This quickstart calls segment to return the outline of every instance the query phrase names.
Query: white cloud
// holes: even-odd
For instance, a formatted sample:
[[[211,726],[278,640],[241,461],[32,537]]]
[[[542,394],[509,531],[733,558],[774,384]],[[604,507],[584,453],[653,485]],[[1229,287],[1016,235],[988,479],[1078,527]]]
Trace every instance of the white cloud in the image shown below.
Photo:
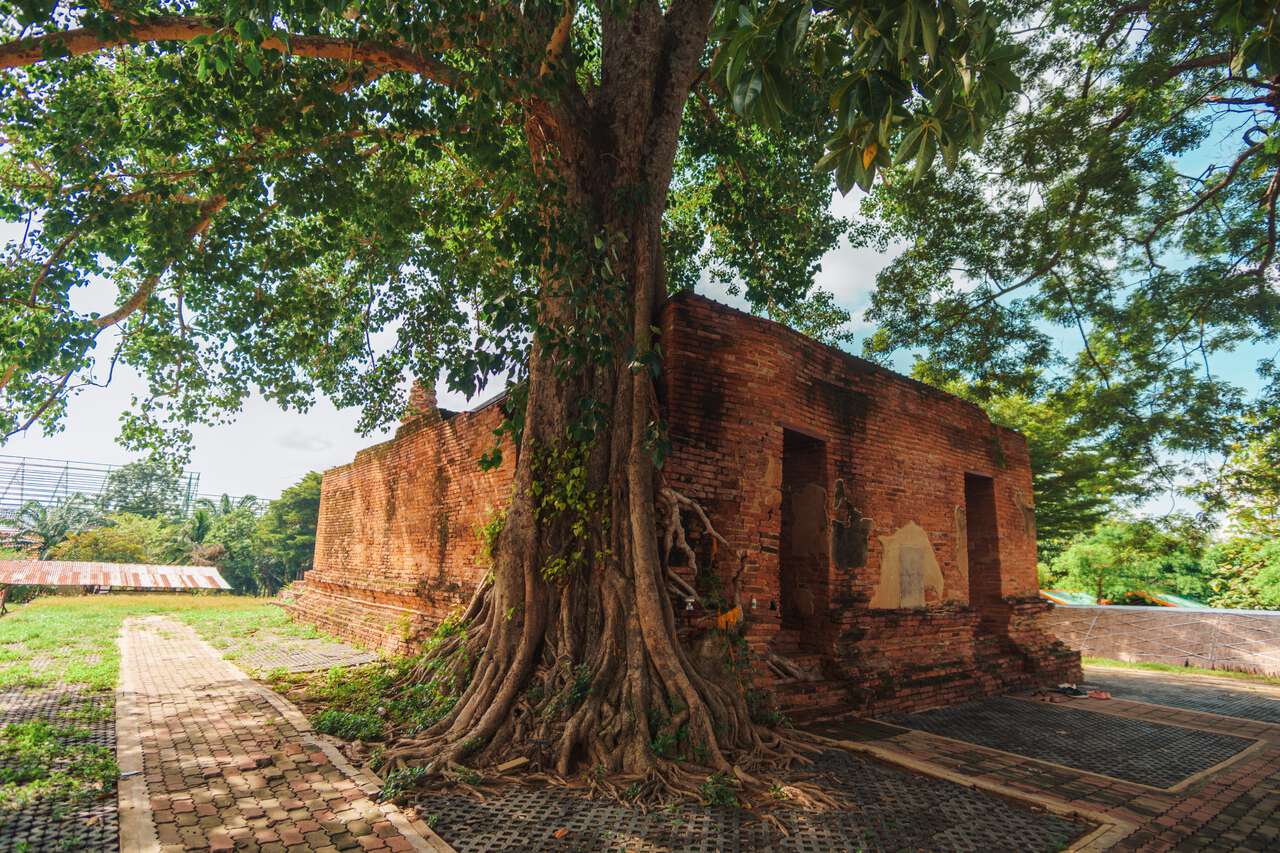
[[[277,442],[279,446],[289,450],[295,450],[307,453],[321,453],[331,449],[335,443],[321,434],[310,432],[304,432],[297,427],[277,437]]]

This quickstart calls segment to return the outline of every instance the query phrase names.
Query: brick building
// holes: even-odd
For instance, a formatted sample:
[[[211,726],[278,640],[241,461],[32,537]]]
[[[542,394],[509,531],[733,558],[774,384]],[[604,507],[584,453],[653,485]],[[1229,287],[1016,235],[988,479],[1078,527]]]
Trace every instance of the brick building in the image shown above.
[[[1014,431],[994,426],[976,406],[763,320],[699,297],[681,294],[660,315],[666,366],[660,387],[672,448],[663,472],[668,484],[701,504],[732,547],[717,552],[715,569],[723,583],[736,576],[749,642],[769,670],[762,673],[784,706],[846,705],[873,713],[934,706],[1017,687],[1079,678],[1079,657],[1040,628],[1040,617],[1048,606],[1038,596],[1031,474],[1026,441]],[[484,473],[476,466],[502,416],[495,403],[467,413],[444,413],[419,391],[414,412],[391,440],[361,452],[353,463],[325,472],[315,562],[293,607],[299,617],[335,634],[388,651],[407,651],[415,637],[466,601],[485,570],[478,530],[507,500],[513,464]],[[717,615],[680,613],[691,631]]]

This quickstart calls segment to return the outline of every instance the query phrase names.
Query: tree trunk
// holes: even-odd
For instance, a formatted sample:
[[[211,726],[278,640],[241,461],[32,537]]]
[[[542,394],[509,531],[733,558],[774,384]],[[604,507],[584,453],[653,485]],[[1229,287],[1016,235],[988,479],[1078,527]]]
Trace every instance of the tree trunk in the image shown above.
[[[435,654],[460,656],[459,673],[475,664],[453,710],[420,737],[398,745],[387,757],[443,769],[464,759],[477,767],[522,755],[560,777],[591,768],[638,785],[630,795],[690,794],[711,772],[732,773],[745,784],[755,782],[744,767],[783,755],[778,739],[750,721],[742,680],[725,665],[695,663],[678,640],[675,614],[667,589],[655,504],[658,475],[645,439],[659,415],[650,370],[655,310],[665,296],[660,229],[682,113],[705,42],[710,3],[676,4],[665,18],[656,5],[638,4],[625,20],[605,17],[602,83],[586,114],[540,105],[531,108],[526,130],[535,164],[553,173],[562,190],[546,211],[548,269],[528,374],[528,394],[511,502],[494,550],[493,581],[479,591],[464,617],[465,638],[445,642]],[[582,269],[557,262],[566,230],[599,247],[610,274],[584,283]],[[607,359],[568,356],[561,342],[591,322],[612,323]],[[568,511],[548,512],[547,495],[582,472]],[[580,442],[582,412],[605,408],[607,417],[590,442]],[[722,657],[727,661],[732,638],[725,637]]]

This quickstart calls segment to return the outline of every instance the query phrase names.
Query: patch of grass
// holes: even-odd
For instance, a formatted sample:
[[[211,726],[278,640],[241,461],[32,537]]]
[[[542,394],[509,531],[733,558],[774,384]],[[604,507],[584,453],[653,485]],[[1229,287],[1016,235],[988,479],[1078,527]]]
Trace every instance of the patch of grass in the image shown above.
[[[58,717],[69,722],[86,723],[104,722],[112,718],[114,711],[114,700],[105,697],[97,703],[59,712]]]
[[[261,599],[250,599],[255,605],[231,609],[190,610],[175,615],[193,628],[214,647],[225,651],[228,658],[234,659],[256,646],[255,640],[275,641],[280,638],[317,639],[325,637],[311,626],[293,622],[281,607],[266,603]]]
[[[384,801],[393,801],[416,788],[428,775],[427,769],[422,767],[404,767],[389,773],[385,779],[378,799]]]
[[[1124,669],[1133,669],[1187,675],[1204,675],[1225,678],[1274,686],[1280,686],[1280,677],[1226,670],[1179,666],[1170,664],[1150,662],[1130,662],[1105,658],[1083,657],[1082,661],[1085,666]]]
[[[463,766],[457,766],[452,768],[453,775],[462,783],[473,786],[482,784],[485,778],[482,772]]]
[[[58,683],[83,684],[99,691],[115,687],[119,669],[119,654],[116,640],[125,617],[139,615],[164,614],[183,618],[192,614],[227,613],[263,607],[262,599],[236,596],[188,594],[120,594],[106,595],[41,597],[27,604],[11,608],[9,615],[0,619],[0,689],[15,686],[45,686]]]
[[[317,731],[348,741],[360,740],[364,741],[380,739],[384,734],[383,722],[378,717],[368,714],[347,712],[329,707],[313,717],[312,722]]]
[[[86,742],[91,735],[87,729],[53,725],[45,720],[8,724],[0,733],[0,809],[15,810],[38,800],[55,798],[60,802],[73,804],[96,799],[112,791],[119,772],[111,750]]]
[[[715,773],[708,777],[700,787],[699,792],[704,804],[711,806],[739,806],[736,784],[732,777],[723,773]]]
[[[445,638],[460,634],[464,628],[455,620],[445,620],[426,644],[422,653],[414,657],[385,658],[374,663],[346,668],[335,668],[322,672],[298,673],[273,672],[268,677],[268,684],[309,708],[341,712],[381,720],[384,732],[391,731],[412,736],[431,726],[452,710],[470,674],[470,666],[454,666],[466,662],[455,655],[436,658],[431,656]]]

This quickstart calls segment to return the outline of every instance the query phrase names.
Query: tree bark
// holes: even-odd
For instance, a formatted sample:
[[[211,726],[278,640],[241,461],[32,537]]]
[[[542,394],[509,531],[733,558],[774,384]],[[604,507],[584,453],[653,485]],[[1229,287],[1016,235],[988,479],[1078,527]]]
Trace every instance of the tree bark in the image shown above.
[[[441,649],[476,662],[466,687],[450,713],[420,738],[398,744],[388,759],[441,767],[467,759],[484,765],[522,755],[561,777],[596,767],[613,779],[632,779],[649,795],[690,794],[713,772],[732,774],[745,785],[755,782],[745,767],[785,754],[777,738],[751,722],[741,679],[726,667],[696,662],[678,640],[676,617],[667,589],[655,506],[658,475],[645,438],[659,414],[650,371],[636,368],[652,352],[655,309],[665,297],[660,230],[683,111],[706,41],[711,4],[698,0],[675,3],[664,16],[656,4],[639,3],[626,18],[604,17],[602,83],[585,114],[542,104],[531,109],[526,128],[534,163],[558,177],[562,208],[546,212],[548,228],[571,221],[614,252],[622,296],[593,292],[552,272],[541,297],[539,325],[554,330],[580,322],[580,302],[597,298],[597,308],[617,322],[611,354],[604,364],[566,362],[552,335],[535,337],[529,366],[527,402],[510,506],[495,548],[492,585],[481,590],[466,615],[467,639]],[[570,430],[586,399],[609,403],[608,421],[586,453],[586,491],[607,497],[607,510],[583,540],[564,520],[539,510],[548,465],[571,448]],[[569,577],[546,580],[545,566],[577,549],[589,556]],[[547,234],[548,257],[563,235]],[[676,763],[664,743],[686,759]]]

